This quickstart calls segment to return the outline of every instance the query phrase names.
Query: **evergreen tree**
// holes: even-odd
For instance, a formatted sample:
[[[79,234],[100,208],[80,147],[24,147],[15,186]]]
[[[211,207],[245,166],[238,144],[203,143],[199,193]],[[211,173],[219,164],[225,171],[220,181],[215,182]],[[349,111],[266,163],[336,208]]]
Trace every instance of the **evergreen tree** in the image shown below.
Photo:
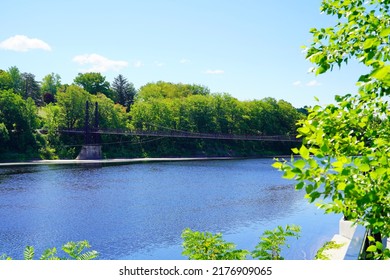
[[[128,108],[129,111],[130,106],[134,103],[134,99],[135,95],[137,92],[135,88],[134,87],[133,83],[128,82],[127,79],[120,74],[114,80],[112,84],[112,90],[114,94],[114,101]]]
[[[41,105],[42,103],[42,96],[40,91],[40,87],[38,83],[35,79],[35,75],[34,75],[30,73],[23,73],[21,74],[22,82],[22,96],[25,100],[26,98],[31,97],[37,105]]]

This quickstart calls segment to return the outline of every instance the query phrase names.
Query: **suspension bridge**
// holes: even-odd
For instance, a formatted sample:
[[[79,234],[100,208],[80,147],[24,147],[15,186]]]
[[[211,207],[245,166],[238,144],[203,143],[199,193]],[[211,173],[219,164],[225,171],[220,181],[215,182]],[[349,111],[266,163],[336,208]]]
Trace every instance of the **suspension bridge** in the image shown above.
[[[230,140],[249,141],[283,142],[300,142],[302,141],[294,136],[282,135],[239,135],[233,134],[211,133],[192,132],[167,128],[163,130],[155,131],[135,130],[99,128],[98,105],[97,101],[95,104],[93,121],[90,120],[90,106],[88,100],[86,104],[85,125],[83,129],[68,129],[64,128],[59,130],[60,133],[75,134],[80,134],[84,135],[84,144],[77,159],[102,159],[102,154],[101,149],[102,145],[100,135],[112,135],[135,136],[158,137],[183,138],[206,139]]]

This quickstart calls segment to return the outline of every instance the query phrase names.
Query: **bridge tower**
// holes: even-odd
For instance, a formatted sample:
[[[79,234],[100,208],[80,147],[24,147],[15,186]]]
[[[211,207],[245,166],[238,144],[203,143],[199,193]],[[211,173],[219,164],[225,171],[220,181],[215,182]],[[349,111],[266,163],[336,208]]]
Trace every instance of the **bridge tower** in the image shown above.
[[[90,122],[90,110],[89,106],[90,106],[88,101],[86,101],[85,117],[84,134],[84,143],[79,154],[76,158],[78,160],[97,160],[102,159],[102,148],[100,136],[98,133],[99,128],[98,107],[98,102],[95,103],[94,114],[94,120],[92,128]]]

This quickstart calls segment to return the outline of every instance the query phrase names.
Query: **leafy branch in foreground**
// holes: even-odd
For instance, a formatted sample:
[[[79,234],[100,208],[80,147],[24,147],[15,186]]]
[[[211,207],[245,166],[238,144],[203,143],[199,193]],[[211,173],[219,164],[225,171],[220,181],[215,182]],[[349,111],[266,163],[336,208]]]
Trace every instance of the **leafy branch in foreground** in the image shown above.
[[[339,249],[345,245],[344,243],[337,243],[334,241],[327,241],[329,242],[325,242],[323,246],[318,250],[314,258],[316,260],[330,260],[330,258],[326,253],[327,250],[335,249]]]
[[[1,254],[3,255],[0,255],[0,260],[11,260],[13,259],[5,254]]]
[[[72,242],[68,242],[62,246],[62,251],[66,253],[70,257],[59,257],[57,254],[57,250],[55,247],[47,249],[42,254],[39,258],[39,260],[89,260],[96,259],[99,255],[97,251],[93,250],[84,252],[83,251],[91,247],[88,241],[84,240],[85,241]],[[32,246],[26,246],[23,253],[24,260],[33,260],[35,256],[35,248]],[[0,260],[12,260],[12,258],[6,255],[1,255]]]
[[[182,234],[183,242],[183,250],[182,254],[186,256],[191,260],[243,260],[247,259],[249,255],[255,258],[265,260],[280,260],[285,259],[280,255],[282,246],[286,245],[286,241],[287,237],[294,237],[299,238],[300,226],[288,225],[284,228],[280,226],[271,231],[269,230],[265,231],[254,251],[250,252],[247,250],[236,249],[236,245],[222,239],[222,233],[213,234],[209,232],[201,232],[193,231],[189,229],[185,229]]]
[[[227,242],[222,239],[222,233],[213,234],[209,232],[201,232],[193,231],[187,228],[183,231],[182,235],[183,241],[184,239],[183,246],[184,250],[183,250],[182,254],[189,257],[190,260],[244,260],[249,253],[249,251],[245,250],[237,250],[235,244]]]
[[[390,95],[390,2],[386,0],[357,0],[351,1],[323,0],[320,10],[325,14],[337,17],[335,26],[331,27],[311,30],[313,36],[312,43],[306,50],[306,58],[317,66],[312,70],[318,75],[332,70],[334,66],[340,67],[353,59],[365,66],[368,72],[357,77],[358,93],[335,97],[335,103],[324,107],[316,106],[310,109],[307,118],[298,123],[298,137],[302,137],[302,147],[293,150],[294,155],[289,162],[277,161],[273,166],[284,172],[284,178],[297,180],[296,188],[306,190],[306,196],[310,202],[318,202],[325,213],[342,213],[346,218],[364,226],[370,231],[375,240],[375,247],[381,252],[380,245],[384,237],[390,237],[390,148],[389,144],[390,126],[390,116],[388,96]],[[374,251],[373,243],[368,249]]]
[[[273,230],[266,230],[263,235],[260,239],[260,241],[256,247],[256,249],[252,252],[252,256],[257,259],[264,260],[281,260],[285,259],[281,255],[281,249],[285,244],[289,249],[289,245],[286,245],[286,237],[292,237],[299,238],[300,227],[295,225],[288,225],[284,228],[279,226]]]
[[[364,257],[365,259],[376,260],[386,260],[390,259],[390,252],[389,248],[384,248],[383,243],[377,240],[375,237],[371,236],[367,236],[368,241],[368,245],[366,251],[365,253],[364,251]]]

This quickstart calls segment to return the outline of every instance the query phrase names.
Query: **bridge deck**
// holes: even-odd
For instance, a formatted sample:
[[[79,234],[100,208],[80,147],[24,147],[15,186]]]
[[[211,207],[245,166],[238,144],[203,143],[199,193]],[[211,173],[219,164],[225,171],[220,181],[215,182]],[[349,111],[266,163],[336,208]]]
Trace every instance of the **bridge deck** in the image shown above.
[[[133,131],[115,130],[99,129],[94,131],[90,131],[89,133],[94,134],[120,135],[131,136],[139,136],[162,137],[187,138],[212,139],[233,140],[256,141],[286,142],[298,142],[302,141],[294,136],[276,135],[243,135],[221,134],[204,133],[177,131]],[[85,134],[85,130],[81,129],[63,129],[59,131],[63,133],[81,134]]]

